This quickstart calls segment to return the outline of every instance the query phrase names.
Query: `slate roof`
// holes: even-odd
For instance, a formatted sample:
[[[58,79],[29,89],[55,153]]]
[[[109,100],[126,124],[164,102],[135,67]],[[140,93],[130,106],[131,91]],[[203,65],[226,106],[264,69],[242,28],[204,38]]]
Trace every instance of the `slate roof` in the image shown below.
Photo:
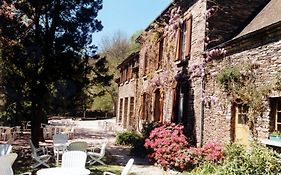
[[[273,24],[278,22],[281,21],[281,1],[279,0],[272,0],[265,6],[267,7],[263,8],[261,12],[237,35],[237,37],[239,37],[247,34],[258,30]]]

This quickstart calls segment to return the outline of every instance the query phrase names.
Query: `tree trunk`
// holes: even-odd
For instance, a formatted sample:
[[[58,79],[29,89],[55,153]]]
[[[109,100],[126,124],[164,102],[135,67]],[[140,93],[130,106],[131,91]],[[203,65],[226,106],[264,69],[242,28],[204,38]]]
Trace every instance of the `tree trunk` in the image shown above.
[[[31,139],[35,147],[39,147],[39,143],[41,137],[42,138],[41,126],[41,122],[43,118],[42,113],[42,109],[41,105],[35,104],[33,102],[32,106],[32,110],[31,123]]]

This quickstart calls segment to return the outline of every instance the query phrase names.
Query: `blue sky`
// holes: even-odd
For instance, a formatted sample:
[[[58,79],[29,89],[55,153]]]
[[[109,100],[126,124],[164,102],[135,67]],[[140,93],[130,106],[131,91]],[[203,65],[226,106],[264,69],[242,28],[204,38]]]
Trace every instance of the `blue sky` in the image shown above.
[[[101,20],[104,27],[102,31],[94,34],[93,36],[94,44],[99,45],[101,38],[106,35],[111,35],[118,30],[124,32],[129,37],[135,32],[141,29],[145,29],[167,6],[171,3],[171,0],[103,0],[103,8],[98,15],[98,19]]]

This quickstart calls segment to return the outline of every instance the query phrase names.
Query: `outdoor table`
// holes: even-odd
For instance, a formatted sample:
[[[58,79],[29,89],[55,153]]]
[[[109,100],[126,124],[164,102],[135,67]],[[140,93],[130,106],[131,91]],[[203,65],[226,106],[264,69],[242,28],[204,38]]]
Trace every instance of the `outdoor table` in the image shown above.
[[[59,167],[55,167],[53,168],[46,168],[39,170],[38,170],[36,174],[39,175],[88,175],[90,174],[90,170],[89,170],[85,168],[67,168]]]

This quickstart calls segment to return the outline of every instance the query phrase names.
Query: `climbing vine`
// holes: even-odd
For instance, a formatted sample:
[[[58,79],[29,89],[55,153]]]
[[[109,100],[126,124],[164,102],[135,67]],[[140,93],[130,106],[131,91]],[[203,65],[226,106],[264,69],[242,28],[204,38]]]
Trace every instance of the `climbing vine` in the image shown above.
[[[257,117],[261,115],[266,109],[266,105],[264,102],[269,95],[272,90],[273,85],[269,83],[265,83],[261,84],[256,81],[257,77],[257,70],[260,65],[253,63],[247,62],[240,65],[241,66],[235,65],[225,66],[219,73],[217,76],[217,80],[223,89],[227,94],[228,99],[232,102],[239,104],[244,104],[249,107],[248,116],[248,123],[250,128],[254,129],[254,124],[256,121]]]

